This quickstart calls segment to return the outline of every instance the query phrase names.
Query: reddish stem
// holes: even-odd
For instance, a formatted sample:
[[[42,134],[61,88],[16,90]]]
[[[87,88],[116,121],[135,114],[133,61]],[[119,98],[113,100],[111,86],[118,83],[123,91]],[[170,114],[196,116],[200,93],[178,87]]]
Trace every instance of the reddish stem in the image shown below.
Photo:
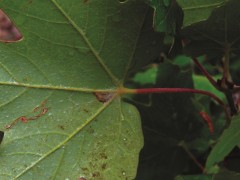
[[[210,132],[213,136],[214,133],[214,127],[212,121],[210,117],[206,112],[202,111],[200,112],[199,113],[199,114],[202,118],[207,124]]]
[[[191,152],[188,148],[185,142],[181,142],[180,141],[179,146],[182,147],[189,156],[194,162],[201,170],[203,172],[205,172],[205,168],[204,167],[196,158]]]
[[[196,89],[184,88],[146,88],[142,89],[138,89],[130,90],[125,90],[129,93],[143,94],[154,93],[190,93],[201,94],[206,95],[212,98],[218,103],[222,106],[225,112],[227,120],[229,121],[230,116],[228,111],[223,101],[213,94],[207,91],[200,90]]]
[[[224,102],[223,101],[213,94],[209,92],[201,90],[186,88],[146,88],[142,89],[136,89],[136,92],[134,92],[138,94],[153,93],[184,93],[188,92],[190,93],[201,94],[209,96],[219,103],[220,105],[225,106]]]
[[[197,59],[198,58],[192,57],[192,61],[193,60],[195,64],[205,76],[214,87],[219,90],[219,87],[217,83],[212,77],[206,70],[199,62]]]
[[[119,88],[117,91],[118,94],[141,94],[158,93],[190,93],[201,94],[206,95],[212,98],[223,107],[227,120],[228,121],[230,121],[230,116],[226,106],[225,105],[223,101],[213,94],[207,91],[200,90],[196,89],[184,88],[149,88],[137,89]]]

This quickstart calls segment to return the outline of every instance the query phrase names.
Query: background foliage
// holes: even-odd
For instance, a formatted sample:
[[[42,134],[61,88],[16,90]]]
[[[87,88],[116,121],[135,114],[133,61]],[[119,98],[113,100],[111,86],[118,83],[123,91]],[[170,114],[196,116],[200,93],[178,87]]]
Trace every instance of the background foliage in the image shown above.
[[[239,127],[238,122],[239,116],[237,115],[232,118],[230,126],[225,130],[225,119],[222,109],[208,98],[197,95],[192,96],[181,94],[158,94],[147,97],[137,96],[133,97],[136,105],[140,110],[143,124],[144,140],[144,147],[140,155],[140,160],[137,179],[229,179],[239,179],[239,137],[238,139]],[[165,1],[146,1],[154,10],[155,17],[153,26],[156,31],[165,32],[164,37],[163,46],[160,51],[164,52],[171,62],[165,58],[163,63],[157,63],[153,67],[149,67],[134,77],[133,81],[138,84],[137,87],[148,87],[152,85],[156,87],[194,87],[197,89],[203,89],[212,92],[225,101],[224,94],[213,87],[198,69],[194,68],[190,58],[186,56],[198,57],[200,62],[212,76],[215,80],[220,79],[223,72],[223,66],[222,61],[223,57],[229,57],[230,61],[230,71],[235,83],[239,82],[238,73],[238,53],[239,34],[238,27],[240,14],[238,10],[240,6],[240,2],[236,0],[224,1]],[[201,110],[209,113],[212,119],[215,128],[214,135],[210,134],[206,126],[198,114]],[[199,163],[203,164],[205,171],[208,175],[197,175],[202,173],[202,171],[193,160],[192,154]],[[184,48],[180,43],[184,42]],[[148,76],[150,81],[146,80]]]

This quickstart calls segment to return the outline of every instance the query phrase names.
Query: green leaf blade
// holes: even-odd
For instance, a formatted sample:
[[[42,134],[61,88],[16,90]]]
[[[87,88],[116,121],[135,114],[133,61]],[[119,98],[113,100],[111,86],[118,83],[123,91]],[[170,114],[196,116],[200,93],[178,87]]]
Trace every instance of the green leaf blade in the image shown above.
[[[182,8],[184,12],[184,18],[183,27],[185,27],[190,25],[207,19],[213,10],[218,7],[223,5],[226,1],[227,0],[199,0],[195,1],[181,0],[177,0],[177,1]]]
[[[0,171],[0,179],[31,179],[40,175],[44,179],[64,178],[75,179],[80,177],[95,178],[134,179],[138,160],[138,154],[143,145],[143,140],[139,114],[136,108],[126,103],[122,102],[120,97],[115,95],[106,103],[99,102],[92,92],[99,91],[113,92],[123,84],[133,59],[138,40],[148,7],[144,4],[139,2],[131,2],[122,4],[117,1],[90,1],[86,4],[76,0],[70,2],[62,0],[42,1],[9,1],[5,0],[0,2],[0,6],[20,30],[25,38],[20,42],[8,44],[0,43],[0,88],[2,92],[0,96],[0,115],[1,119],[0,124],[1,130],[5,130],[5,135],[0,150],[0,161],[4,162],[4,166]],[[33,121],[25,123],[19,122],[9,130],[4,129],[5,126],[21,116],[34,117],[34,111],[42,102],[46,101],[47,113]],[[133,11],[129,10],[137,7]]]
[[[221,136],[208,157],[206,164],[206,169],[208,170],[217,163],[218,163],[223,160],[225,156],[227,156],[234,147],[240,144],[239,138],[240,136],[239,128],[240,126],[240,116],[235,116],[232,120],[231,125],[225,130]]]

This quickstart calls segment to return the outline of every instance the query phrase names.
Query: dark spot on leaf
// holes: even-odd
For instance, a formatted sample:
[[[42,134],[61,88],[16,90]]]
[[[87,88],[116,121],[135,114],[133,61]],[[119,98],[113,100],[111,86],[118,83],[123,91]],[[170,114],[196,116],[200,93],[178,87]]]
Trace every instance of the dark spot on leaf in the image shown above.
[[[93,134],[94,133],[94,129],[90,126],[87,131],[88,133]]]
[[[87,172],[85,171],[89,171],[88,168],[83,167],[82,169],[81,167],[82,171]]]
[[[5,42],[14,42],[18,41],[22,39],[22,36],[20,32],[16,27],[11,21],[7,15],[0,9],[0,41]]]
[[[0,131],[0,145],[2,141],[4,136],[4,132],[2,131]]]
[[[26,83],[30,81],[31,79],[31,78],[27,76],[23,78],[23,81]]]
[[[90,111],[85,108],[83,108],[83,111],[87,113]]]
[[[90,0],[83,0],[84,5],[85,4],[89,3]]]
[[[94,162],[90,162],[89,164],[93,169],[96,168],[96,164]]]
[[[106,163],[104,165],[103,163],[101,167],[103,171],[104,169],[105,171],[107,164]]]
[[[94,172],[92,175],[92,177],[97,178],[95,177],[100,177],[100,173],[98,172]]]
[[[103,102],[103,103],[108,101],[113,97],[114,93],[106,92],[97,92],[93,93],[96,97],[99,102]]]
[[[104,153],[100,153],[100,157],[103,159],[107,159],[108,158],[106,154]]]
[[[65,129],[63,125],[59,125],[59,127],[61,130],[65,130]]]

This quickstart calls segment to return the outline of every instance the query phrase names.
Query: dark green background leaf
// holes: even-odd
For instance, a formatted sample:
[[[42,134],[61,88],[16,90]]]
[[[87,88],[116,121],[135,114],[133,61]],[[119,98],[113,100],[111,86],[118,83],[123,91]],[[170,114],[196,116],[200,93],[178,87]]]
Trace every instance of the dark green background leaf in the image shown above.
[[[189,42],[186,47],[185,50],[186,53],[191,56],[199,56],[204,54],[208,55],[209,59],[216,59],[220,62],[224,55],[229,55],[231,59],[233,55],[234,56],[240,54],[239,47],[240,43],[239,39],[240,35],[240,13],[238,10],[240,7],[240,1],[236,0],[231,0],[224,6],[220,7],[213,11],[211,15],[207,20],[193,25],[184,29],[183,32],[183,36],[190,41]]]
[[[225,0],[199,0],[195,1],[183,0],[177,0],[178,4],[182,7],[184,14],[184,16],[183,27],[191,25],[191,24],[199,22],[207,19],[213,10],[218,7],[222,5],[227,1]]]
[[[160,32],[175,33],[177,32],[182,25],[183,18],[183,14],[181,10],[181,9],[176,2],[177,1],[167,0],[145,0],[154,10],[154,14],[153,25],[156,31]]]
[[[187,175],[183,176],[178,176],[174,179],[177,180],[212,180],[212,177],[211,176],[203,175]]]
[[[151,106],[137,105],[137,106],[141,113],[144,136],[144,142],[145,144],[143,150],[141,151],[137,179],[143,180],[148,179],[173,179],[175,175],[188,170],[190,163],[193,168],[198,169],[180,145],[178,144],[183,141],[189,142],[198,137],[203,126],[201,120],[196,115],[197,111],[194,106],[191,98],[194,98],[189,94],[153,94],[150,98],[150,102]],[[193,85],[191,77],[191,71],[181,72],[179,68],[171,63],[166,62],[159,65],[157,80],[155,87],[192,87]],[[144,98],[142,94],[134,98],[140,101]]]

